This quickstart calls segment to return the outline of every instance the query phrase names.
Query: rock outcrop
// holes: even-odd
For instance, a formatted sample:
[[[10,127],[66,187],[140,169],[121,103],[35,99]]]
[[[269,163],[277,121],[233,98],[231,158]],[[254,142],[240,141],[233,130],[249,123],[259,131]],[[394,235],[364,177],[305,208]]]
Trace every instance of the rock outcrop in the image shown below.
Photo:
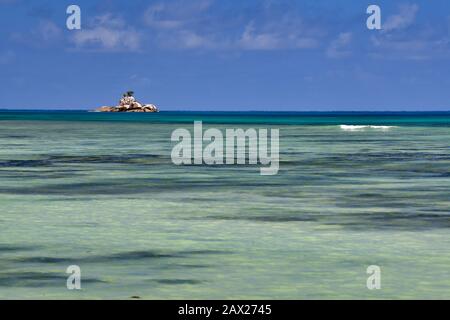
[[[142,104],[135,100],[133,96],[134,92],[130,91],[125,93],[120,101],[118,106],[104,106],[96,109],[95,112],[145,112],[150,113],[159,112],[158,108],[152,104]]]

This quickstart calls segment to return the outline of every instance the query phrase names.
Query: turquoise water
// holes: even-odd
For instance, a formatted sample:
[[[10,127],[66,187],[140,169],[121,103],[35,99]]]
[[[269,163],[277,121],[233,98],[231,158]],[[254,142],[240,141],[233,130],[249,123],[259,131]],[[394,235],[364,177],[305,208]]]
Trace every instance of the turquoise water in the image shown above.
[[[315,299],[450,298],[450,113],[208,113],[166,112],[158,114],[104,114],[81,112],[0,112],[0,298],[77,299],[127,299],[135,295],[145,299],[216,299],[235,298],[258,299]],[[204,128],[280,128],[280,170],[277,176],[260,176],[258,166],[174,166],[169,155],[174,144],[169,140],[173,130],[180,127],[192,130],[193,120],[204,120]],[[77,264],[82,269],[82,291],[69,291],[66,287],[66,267]],[[381,290],[366,289],[366,268],[370,265],[381,266]],[[341,127],[341,125],[371,125],[377,127]]]

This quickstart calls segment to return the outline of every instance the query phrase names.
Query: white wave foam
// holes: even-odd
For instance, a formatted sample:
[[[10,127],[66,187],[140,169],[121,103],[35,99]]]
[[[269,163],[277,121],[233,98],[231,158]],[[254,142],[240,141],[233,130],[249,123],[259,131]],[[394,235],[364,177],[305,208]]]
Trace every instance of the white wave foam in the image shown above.
[[[340,128],[345,131],[359,131],[363,130],[369,126],[357,125],[340,125]]]
[[[384,126],[366,125],[340,125],[340,128],[345,131],[363,131],[366,129],[372,129],[386,131],[390,130],[390,129],[395,127],[393,126]]]

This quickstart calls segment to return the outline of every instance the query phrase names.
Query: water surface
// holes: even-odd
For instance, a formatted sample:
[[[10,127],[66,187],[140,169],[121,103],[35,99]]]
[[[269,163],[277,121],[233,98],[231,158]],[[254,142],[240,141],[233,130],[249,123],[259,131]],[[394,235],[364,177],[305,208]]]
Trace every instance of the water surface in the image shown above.
[[[150,299],[209,299],[244,298],[248,299],[387,298],[450,298],[450,145],[450,113],[215,113],[163,112],[159,114],[105,114],[81,112],[11,112],[0,112],[0,298],[76,299],[99,298],[125,299],[134,296]],[[171,161],[171,132],[180,126],[192,130],[193,121],[203,120],[205,128],[280,128],[280,170],[277,176],[260,176],[258,166],[174,166]],[[82,291],[66,290],[66,268],[74,263],[82,268]],[[382,270],[382,290],[370,291],[366,288],[366,267],[378,264]]]

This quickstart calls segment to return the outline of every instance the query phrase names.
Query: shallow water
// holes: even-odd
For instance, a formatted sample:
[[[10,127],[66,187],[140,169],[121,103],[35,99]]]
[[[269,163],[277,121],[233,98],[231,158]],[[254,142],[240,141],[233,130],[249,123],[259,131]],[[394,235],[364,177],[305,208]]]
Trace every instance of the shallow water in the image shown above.
[[[450,298],[450,113],[408,114],[310,114],[218,113],[102,114],[78,112],[0,112],[0,298],[76,299],[95,298],[127,299],[135,295],[147,299],[278,298],[292,299],[341,298]],[[171,161],[171,132],[180,126],[192,130],[193,120],[203,120],[205,129],[211,125],[220,129],[237,127],[280,128],[280,170],[277,176],[260,176],[258,166],[174,166]],[[66,290],[66,267],[79,264],[82,271],[82,291]],[[382,289],[371,291],[366,288],[366,267],[377,264],[382,269]]]

